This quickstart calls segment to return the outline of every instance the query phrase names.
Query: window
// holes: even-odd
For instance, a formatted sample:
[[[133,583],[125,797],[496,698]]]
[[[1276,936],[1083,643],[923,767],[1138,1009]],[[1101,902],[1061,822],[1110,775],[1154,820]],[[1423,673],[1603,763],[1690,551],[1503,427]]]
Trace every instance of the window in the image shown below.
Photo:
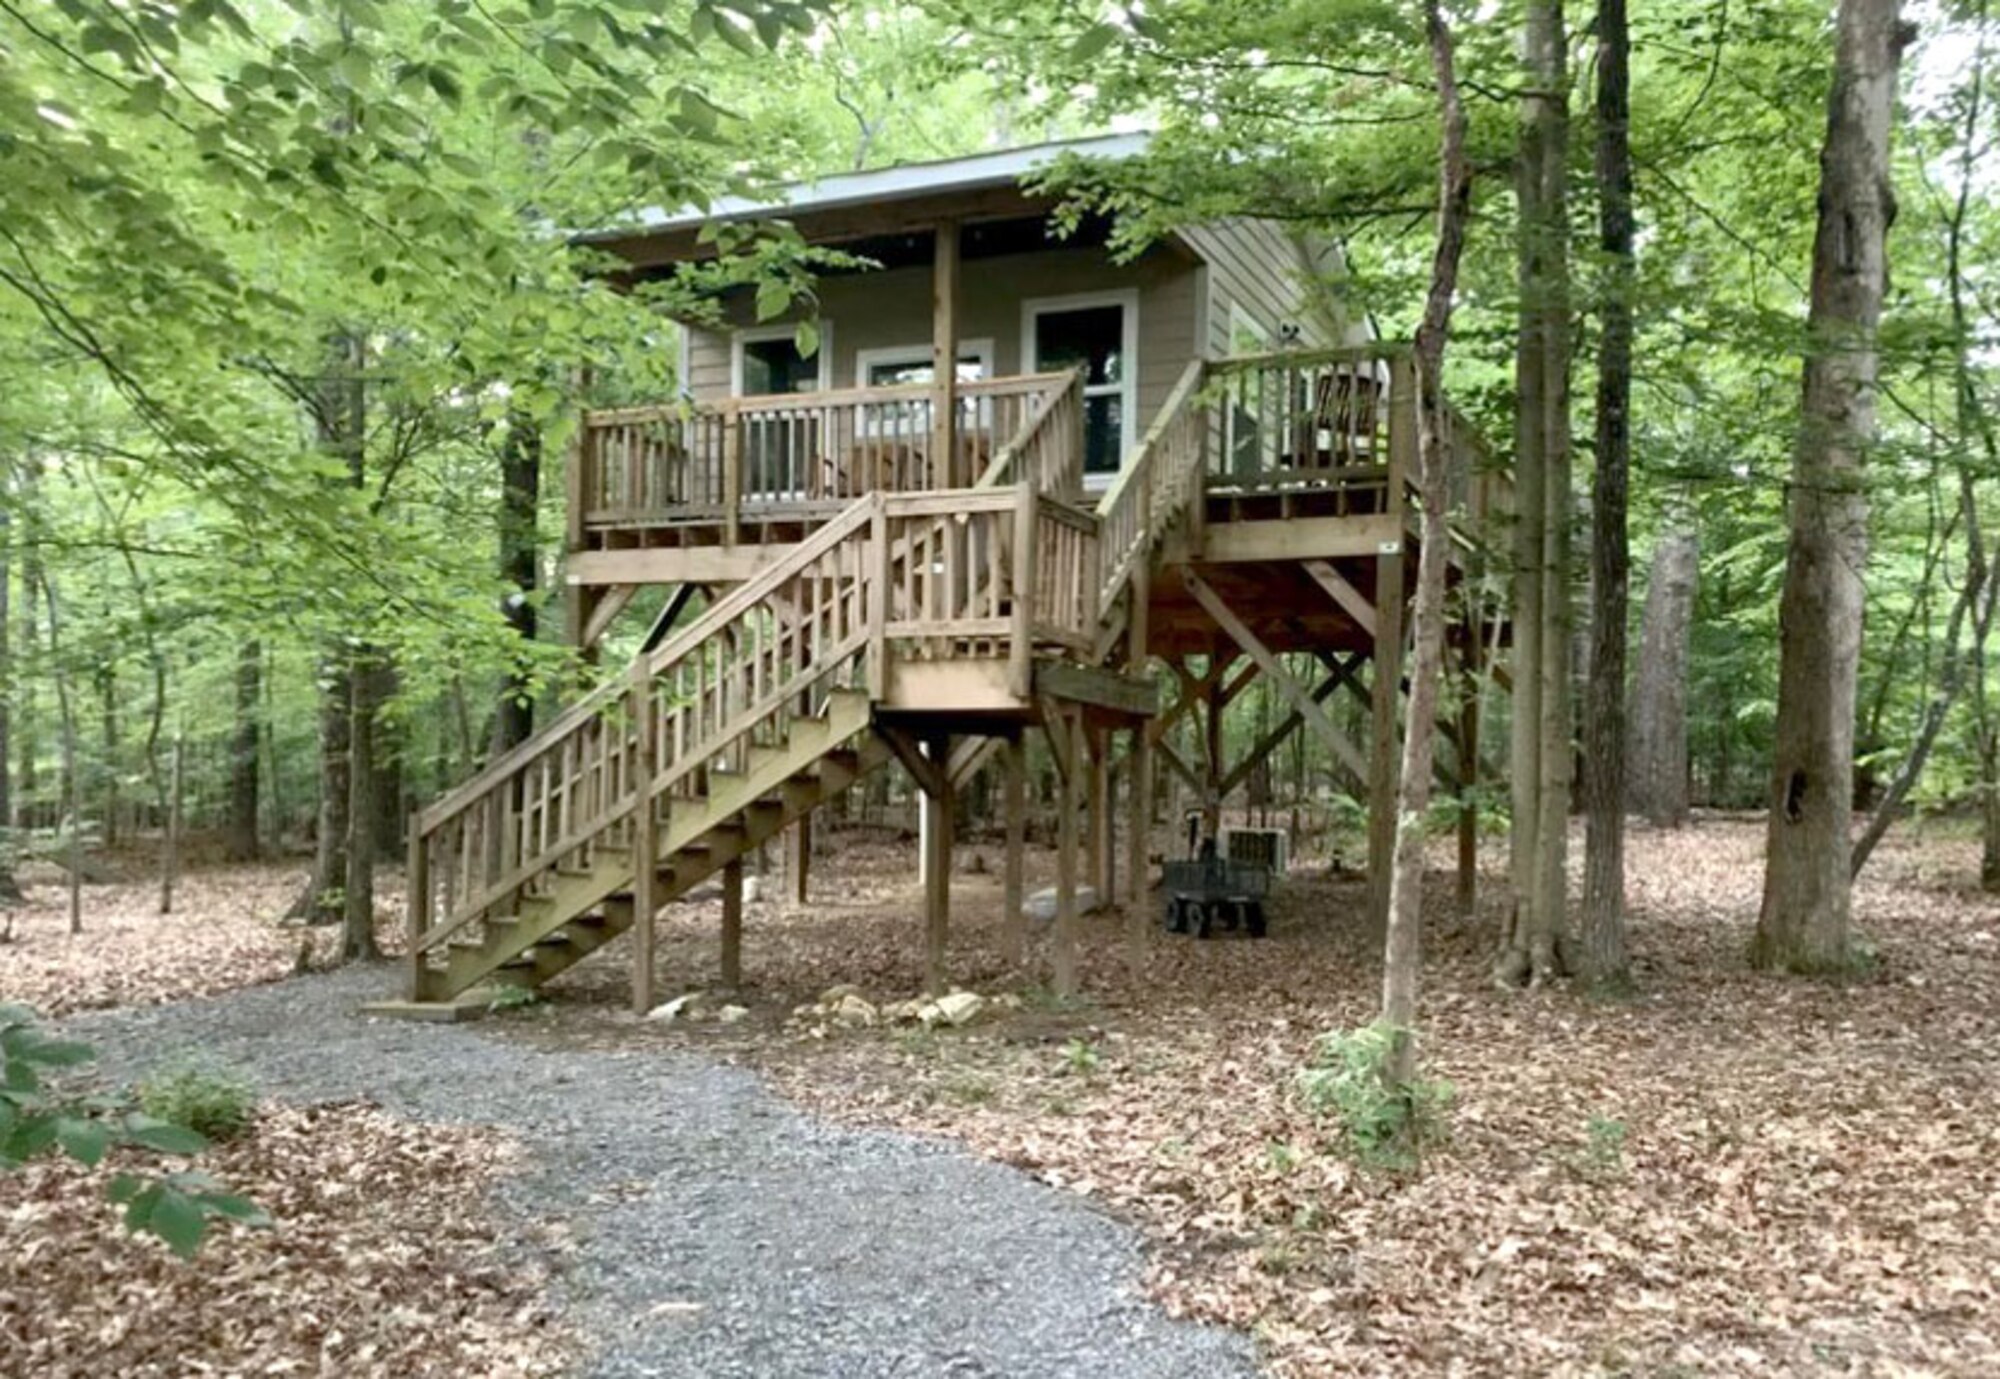
[[[856,381],[859,386],[874,387],[930,383],[933,379],[933,349],[929,344],[858,350],[856,354]],[[966,383],[991,376],[993,343],[990,339],[960,340],[957,369],[958,380]]]
[[[857,350],[855,374],[858,386],[881,387],[930,384],[934,379],[933,348],[927,344]],[[869,406],[864,412],[861,423],[864,434],[905,433],[929,430],[932,403],[926,398]],[[994,348],[991,339],[960,340],[956,376],[961,383],[991,377]],[[982,431],[990,426],[990,400],[975,398],[975,413],[968,419],[962,402],[958,414],[962,422]]]
[[[1136,289],[1072,297],[1032,300],[1024,304],[1024,352],[1034,373],[1084,367],[1085,478],[1102,484],[1120,468],[1133,435],[1136,404],[1138,300]]]
[[[826,357],[825,328],[822,324],[821,348],[809,359],[798,351],[795,326],[766,327],[736,332],[734,339],[733,393],[739,397],[808,392],[820,389],[820,361]]]

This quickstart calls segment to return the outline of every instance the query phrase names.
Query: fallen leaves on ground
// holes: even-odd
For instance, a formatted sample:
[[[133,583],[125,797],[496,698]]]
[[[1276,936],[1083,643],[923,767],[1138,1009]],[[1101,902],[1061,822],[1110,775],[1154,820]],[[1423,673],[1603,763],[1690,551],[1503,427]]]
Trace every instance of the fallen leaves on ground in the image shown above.
[[[1255,1329],[1279,1376],[1431,1373],[1996,1374],[2000,1362],[2000,900],[1976,891],[1977,846],[1948,836],[1894,835],[1857,888],[1856,922],[1881,949],[1878,973],[1845,988],[1751,972],[1743,961],[1761,887],[1762,822],[1709,820],[1681,833],[1634,832],[1627,846],[1637,993],[1621,1001],[1496,989],[1488,972],[1500,887],[1469,921],[1453,915],[1449,874],[1432,874],[1421,1023],[1429,1072],[1454,1084],[1449,1136],[1411,1173],[1359,1168],[1290,1092],[1318,1033],[1365,1024],[1378,1005],[1379,961],[1364,933],[1364,882],[1299,874],[1284,884],[1268,941],[1153,936],[1142,967],[1127,966],[1118,916],[1087,920],[1084,1002],[1064,1009],[1009,971],[999,955],[997,850],[961,847],[955,879],[951,975],[975,991],[1025,990],[1024,1009],[955,1031],[787,1030],[792,1007],[843,981],[881,1002],[915,994],[921,978],[921,915],[912,844],[862,840],[824,849],[809,910],[764,897],[745,917],[745,1021],[665,1027],[622,1015],[624,968],[613,956],[565,977],[563,1001],[506,1026],[551,1043],[689,1043],[761,1065],[792,1097],[842,1119],[946,1135],[1100,1203],[1144,1229],[1153,1245],[1147,1286],[1173,1312]],[[666,992],[715,983],[716,904],[676,905],[663,923],[659,957]],[[1046,882],[1049,858],[1034,855],[1030,885]]]
[[[486,1376],[521,1379],[561,1372],[566,1350],[543,1307],[544,1272],[496,1240],[484,1194],[515,1157],[508,1141],[490,1131],[407,1123],[352,1103],[304,1109],[266,1108],[249,1135],[206,1152],[198,1164],[274,1217],[272,1230],[220,1227],[191,1263],[176,1258],[159,1241],[126,1233],[102,1192],[115,1166],[87,1171],[65,1162],[41,1163],[0,1177],[0,1373],[51,1379],[141,1379],[172,1375]]]
[[[324,967],[338,954],[339,928],[281,925],[282,916],[305,882],[307,868],[253,863],[190,870],[177,887],[173,914],[158,914],[159,881],[137,866],[138,879],[117,879],[82,887],[82,934],[69,935],[67,883],[56,869],[40,865],[26,872],[27,903],[11,911],[13,942],[0,943],[0,999],[26,1003],[53,1017],[90,1008],[142,1006],[192,998],[282,979],[306,966]],[[400,883],[385,872],[378,880],[378,940],[393,945],[403,905]]]

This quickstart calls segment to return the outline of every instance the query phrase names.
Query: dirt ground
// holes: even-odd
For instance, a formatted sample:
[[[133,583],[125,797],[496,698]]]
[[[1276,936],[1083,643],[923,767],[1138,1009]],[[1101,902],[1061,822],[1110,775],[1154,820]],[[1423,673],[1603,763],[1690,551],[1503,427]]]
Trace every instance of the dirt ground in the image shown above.
[[[1637,831],[1628,850],[1637,992],[1621,1001],[1497,990],[1487,972],[1499,890],[1489,874],[1477,916],[1454,916],[1449,873],[1432,875],[1422,1020],[1428,1070],[1454,1088],[1447,1135],[1412,1172],[1359,1167],[1297,1101],[1293,1078],[1320,1032],[1365,1024],[1378,1002],[1379,962],[1363,931],[1364,883],[1301,872],[1283,886],[1270,939],[1199,941],[1156,933],[1142,968],[1127,966],[1119,916],[1090,919],[1084,1001],[1065,1009],[999,959],[997,849],[962,846],[954,888],[952,974],[970,990],[1022,998],[960,1030],[851,1029],[793,1012],[839,982],[880,1003],[916,994],[921,929],[912,843],[849,836],[825,850],[808,909],[781,902],[776,876],[747,911],[742,1021],[639,1022],[623,1011],[625,973],[615,953],[568,976],[549,1005],[507,1017],[521,1036],[558,1043],[676,1042],[754,1063],[793,1097],[836,1117],[945,1135],[1092,1199],[1143,1228],[1157,1247],[1148,1284],[1172,1310],[1254,1329],[1279,1375],[1404,1373],[1985,1375],[2000,1372],[2000,1097],[2000,901],[1976,890],[1976,847],[1948,833],[1908,834],[1885,843],[1857,892],[1857,922],[1880,955],[1871,978],[1842,988],[1751,973],[1743,960],[1761,886],[1761,823],[1723,818],[1674,834]],[[711,987],[716,979],[715,902],[673,907],[660,946],[665,991]],[[1034,856],[1030,884],[1048,880],[1049,858]]]
[[[1379,960],[1363,930],[1364,883],[1300,870],[1283,885],[1269,939],[1203,941],[1155,933],[1135,970],[1122,943],[1123,919],[1109,914],[1086,920],[1085,999],[1061,1006],[1041,986],[1047,963],[1040,939],[1027,974],[1000,959],[997,848],[961,846],[954,880],[951,972],[969,990],[1020,1000],[961,1029],[847,1028],[794,1010],[850,982],[877,1004],[915,995],[921,978],[915,843],[858,833],[822,839],[810,906],[787,903],[775,874],[746,912],[745,990],[711,1002],[711,1015],[667,1024],[627,1012],[622,947],[557,982],[547,1002],[496,1018],[494,1029],[557,1047],[675,1045],[761,1068],[788,1096],[842,1120],[944,1135],[1090,1199],[1141,1228],[1155,1245],[1148,1286],[1172,1311],[1253,1329],[1279,1376],[1380,1373],[1979,1375],[2000,1372],[2000,901],[1978,892],[1976,845],[1950,830],[1904,831],[1881,848],[1857,892],[1857,923],[1879,954],[1874,973],[1844,987],[1753,974],[1743,960],[1760,889],[1758,823],[1710,819],[1678,834],[1635,831],[1627,848],[1637,989],[1627,1000],[1495,989],[1486,967],[1500,898],[1488,877],[1479,914],[1452,914],[1449,874],[1434,873],[1420,1025],[1428,1071],[1454,1088],[1447,1136],[1412,1171],[1359,1167],[1296,1099],[1294,1077],[1321,1032],[1364,1024],[1374,1014]],[[181,971],[153,954],[218,942],[234,980],[267,980],[291,969],[296,933],[265,926],[289,879],[249,870],[190,877],[184,919],[158,923],[105,887],[100,933],[61,962],[41,920],[0,956],[0,990],[63,1008],[190,995],[218,971],[137,982],[128,967]],[[718,905],[712,896],[669,908],[659,942],[662,991],[713,989]],[[1030,856],[1030,885],[1046,884],[1050,858]],[[724,998],[749,1013],[725,1024],[712,1014]]]

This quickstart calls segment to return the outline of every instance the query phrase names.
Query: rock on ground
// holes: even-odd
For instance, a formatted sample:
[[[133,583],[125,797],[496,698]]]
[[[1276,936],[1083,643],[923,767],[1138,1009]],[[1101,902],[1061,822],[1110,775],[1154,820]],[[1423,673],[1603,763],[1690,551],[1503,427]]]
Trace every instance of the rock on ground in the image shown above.
[[[394,980],[377,967],[306,978],[189,1004],[79,1016],[66,1028],[96,1043],[112,1075],[126,1077],[187,1046],[254,1076],[266,1093],[293,1102],[365,1097],[412,1118],[494,1124],[515,1133],[533,1154],[533,1169],[503,1185],[496,1205],[505,1231],[527,1251],[539,1225],[565,1224],[577,1243],[564,1263],[566,1319],[593,1349],[579,1372],[604,1379],[687,1376],[1023,1379],[1190,1379],[1256,1375],[1252,1346],[1241,1335],[1170,1320],[1140,1297],[1141,1252],[1136,1235],[1078,1202],[1007,1168],[932,1141],[827,1125],[773,1096],[752,1075],[690,1055],[650,1051],[542,1051],[469,1027],[360,1019],[354,1009]]]

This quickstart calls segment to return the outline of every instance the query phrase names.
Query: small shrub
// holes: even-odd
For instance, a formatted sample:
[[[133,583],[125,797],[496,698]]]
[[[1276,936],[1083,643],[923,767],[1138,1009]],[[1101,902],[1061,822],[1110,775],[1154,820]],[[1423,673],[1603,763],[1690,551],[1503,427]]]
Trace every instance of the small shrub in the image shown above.
[[[1073,1038],[1065,1044],[1063,1054],[1066,1068],[1072,1075],[1087,1076],[1095,1072],[1100,1065],[1101,1059],[1094,1044],[1079,1038]]]
[[[522,986],[504,985],[497,989],[485,1007],[489,1013],[498,1013],[531,1007],[539,1004],[542,998],[534,988]]]
[[[1306,1067],[1297,1074],[1297,1087],[1308,1109],[1317,1116],[1332,1116],[1338,1123],[1348,1147],[1364,1162],[1398,1165],[1414,1162],[1424,1144],[1442,1137],[1442,1119],[1453,1093],[1447,1082],[1419,1077],[1391,1086],[1381,1074],[1396,1032],[1379,1023],[1352,1030],[1322,1034]]]
[[[257,1098],[255,1088],[242,1076],[199,1062],[183,1061],[162,1067],[137,1085],[137,1100],[147,1115],[172,1124],[184,1126],[210,1141],[224,1141],[242,1134],[252,1123]]]
[[[1614,1177],[1622,1174],[1624,1168],[1623,1149],[1627,1136],[1627,1128],[1623,1121],[1592,1114],[1587,1125],[1588,1140],[1585,1155],[1585,1165],[1588,1176],[1597,1177]]]

